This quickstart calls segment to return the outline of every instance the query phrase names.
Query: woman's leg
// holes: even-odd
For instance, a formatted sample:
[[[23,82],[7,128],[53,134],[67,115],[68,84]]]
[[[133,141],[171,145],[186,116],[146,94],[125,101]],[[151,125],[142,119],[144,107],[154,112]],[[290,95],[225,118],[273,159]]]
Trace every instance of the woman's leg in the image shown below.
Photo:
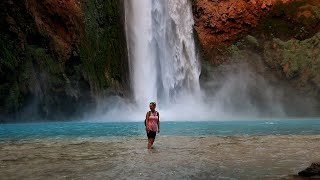
[[[151,149],[153,145],[155,139],[156,133],[157,132],[150,131],[149,133],[151,134],[148,134],[148,147],[147,145],[148,149]]]
[[[155,140],[156,139],[151,139],[151,146],[152,146]]]
[[[151,138],[148,138],[148,144],[147,148],[150,149],[152,148],[153,144],[155,139]]]
[[[148,143],[147,148],[150,149],[151,149],[152,144],[151,143],[151,138],[148,138]]]

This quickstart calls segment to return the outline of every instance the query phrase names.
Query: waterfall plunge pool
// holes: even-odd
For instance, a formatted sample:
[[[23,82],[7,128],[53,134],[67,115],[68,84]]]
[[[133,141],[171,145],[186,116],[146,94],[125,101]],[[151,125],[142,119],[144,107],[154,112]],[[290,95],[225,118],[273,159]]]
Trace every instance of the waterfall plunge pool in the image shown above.
[[[288,177],[309,166],[311,162],[319,160],[320,154],[320,120],[269,120],[267,121],[232,121],[210,122],[161,122],[161,132],[157,137],[153,150],[146,150],[147,140],[145,135],[143,122],[67,122],[45,123],[11,124],[0,124],[0,169],[1,179],[151,179],[279,179]]]
[[[161,132],[158,136],[226,136],[249,135],[320,135],[320,120],[290,120],[285,120],[233,121],[204,121],[198,122],[194,121],[182,122],[167,121],[161,122]],[[38,139],[47,138],[101,138],[106,137],[110,138],[115,137],[144,137],[145,135],[143,122],[54,122],[50,123],[35,123],[13,124],[0,124],[0,140]]]

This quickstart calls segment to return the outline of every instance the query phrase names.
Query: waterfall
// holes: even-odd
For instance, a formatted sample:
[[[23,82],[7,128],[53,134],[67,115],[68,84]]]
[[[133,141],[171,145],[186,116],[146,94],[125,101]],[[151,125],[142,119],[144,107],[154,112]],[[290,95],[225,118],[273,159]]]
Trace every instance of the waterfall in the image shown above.
[[[126,31],[129,57],[130,73],[134,98],[138,105],[145,105],[152,101],[156,101],[162,104],[169,104],[175,102],[178,98],[187,96],[192,97],[199,96],[200,92],[199,78],[200,74],[200,63],[196,55],[193,31],[193,18],[191,4],[190,0],[127,0],[125,4]]]
[[[269,87],[268,83],[261,77],[256,77],[250,69],[246,67],[236,67],[237,71],[226,65],[222,67],[222,75],[216,76],[212,75],[212,79],[208,80],[205,84],[206,89],[200,89],[199,77],[201,72],[199,59],[197,57],[193,31],[194,20],[193,19],[191,0],[126,0],[124,3],[125,9],[126,33],[131,83],[131,87],[135,101],[133,102],[121,99],[112,99],[106,100],[107,104],[112,104],[105,114],[104,120],[135,121],[143,121],[145,117],[145,113],[149,110],[148,106],[150,101],[156,101],[158,105],[157,108],[161,115],[161,120],[178,121],[190,121],[231,119],[245,117],[258,117],[262,115],[283,115],[282,107],[274,93],[274,89]],[[263,101],[257,100],[257,96],[252,95],[253,90],[257,89],[257,83],[260,90],[258,95]],[[260,102],[262,108],[256,107]],[[201,90],[205,90],[203,94]]]
[[[282,83],[272,76],[264,66],[259,54],[251,53],[252,57],[240,56],[229,57],[232,63],[225,63],[213,68],[209,63],[205,67],[205,75],[200,88],[199,78],[201,71],[201,66],[197,54],[194,37],[192,5],[192,0],[124,0],[125,24],[131,87],[134,99],[120,96],[110,96],[103,99],[96,116],[97,121],[144,121],[146,112],[149,111],[149,102],[156,101],[158,105],[157,110],[161,115],[161,121],[197,121],[228,120],[269,117],[286,117],[286,112],[282,104],[292,97],[298,100],[296,104],[302,104],[304,99],[297,95],[287,96],[292,88],[278,85]],[[307,109],[315,107],[307,102],[300,107],[311,107]],[[265,80],[264,75],[269,76]]]

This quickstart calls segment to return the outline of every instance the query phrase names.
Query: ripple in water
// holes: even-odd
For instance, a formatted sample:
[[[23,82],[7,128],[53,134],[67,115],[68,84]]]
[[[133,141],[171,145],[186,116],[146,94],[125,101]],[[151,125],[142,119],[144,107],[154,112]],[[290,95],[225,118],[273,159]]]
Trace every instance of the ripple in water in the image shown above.
[[[320,157],[318,149],[320,145],[320,136],[283,135],[279,136],[271,135],[259,136],[197,137],[185,136],[161,136],[157,138],[155,148],[151,150],[146,150],[146,137],[129,137],[82,139],[46,139],[36,140],[2,141],[0,145],[1,179],[45,179],[49,178],[56,179],[133,179],[245,179],[279,179],[291,174],[295,174],[306,167],[313,161]]]

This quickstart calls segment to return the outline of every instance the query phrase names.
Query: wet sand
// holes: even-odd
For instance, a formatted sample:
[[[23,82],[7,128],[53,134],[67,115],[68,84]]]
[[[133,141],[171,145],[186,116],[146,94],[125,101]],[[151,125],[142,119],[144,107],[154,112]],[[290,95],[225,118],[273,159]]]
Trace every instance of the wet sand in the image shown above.
[[[266,179],[282,179],[291,174],[295,174],[307,167],[313,162],[320,160],[320,135],[314,136],[283,136],[270,135],[264,136],[196,137],[170,136],[161,136],[156,139],[154,149],[146,150],[147,139],[142,137],[104,138],[82,139],[46,139],[36,140],[0,141],[0,169],[1,179],[151,179]]]

